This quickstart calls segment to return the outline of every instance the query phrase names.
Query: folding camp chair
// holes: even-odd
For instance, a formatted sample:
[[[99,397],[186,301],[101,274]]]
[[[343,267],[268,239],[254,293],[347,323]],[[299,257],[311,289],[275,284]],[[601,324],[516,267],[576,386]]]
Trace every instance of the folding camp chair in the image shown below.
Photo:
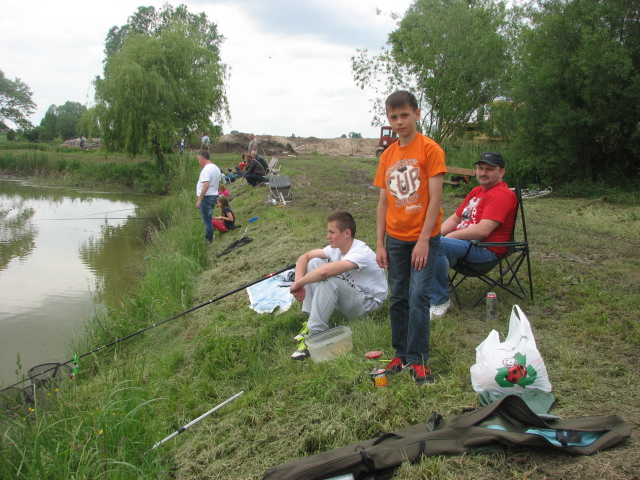
[[[529,296],[532,301],[534,296],[531,270],[530,255],[520,183],[517,183],[515,190],[517,198],[516,223],[510,242],[482,242],[473,240],[466,255],[470,252],[472,244],[479,247],[507,247],[508,251],[503,257],[495,261],[481,264],[466,262],[464,258],[453,267],[454,272],[450,277],[450,290],[453,294],[458,304],[462,308],[457,290],[460,284],[464,282],[467,278],[476,277],[489,286],[472,306],[475,307],[485,298],[486,294],[498,288],[508,292],[521,299],[526,299],[527,295],[524,285],[518,275],[526,259],[526,266],[529,289]],[[523,241],[514,240],[518,213],[521,220]],[[493,271],[497,266],[497,272]]]
[[[277,166],[278,162],[278,158],[274,157],[272,157],[268,164],[268,169],[267,176],[270,177],[279,176],[281,167]]]
[[[268,202],[278,205],[286,205],[287,201],[293,200],[293,197],[291,185],[291,181],[289,176],[281,176],[277,177],[272,177],[268,178],[269,190],[269,195]]]

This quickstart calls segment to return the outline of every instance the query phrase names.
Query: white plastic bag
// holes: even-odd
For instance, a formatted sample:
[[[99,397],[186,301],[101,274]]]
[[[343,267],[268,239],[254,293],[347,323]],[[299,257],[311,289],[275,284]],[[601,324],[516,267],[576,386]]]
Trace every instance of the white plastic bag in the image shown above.
[[[500,342],[499,332],[492,330],[487,337],[476,349],[476,363],[470,369],[473,388],[478,393],[487,391],[500,395],[521,393],[528,389],[536,388],[548,393],[552,390],[546,367],[537,347],[529,321],[518,305],[514,305],[511,314],[508,334],[504,342]]]

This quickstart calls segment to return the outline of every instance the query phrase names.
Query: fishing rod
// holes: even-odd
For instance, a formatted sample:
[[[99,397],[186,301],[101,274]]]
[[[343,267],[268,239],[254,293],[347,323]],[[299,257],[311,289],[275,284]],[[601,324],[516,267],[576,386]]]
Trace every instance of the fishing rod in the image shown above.
[[[41,219],[38,221],[72,221],[79,220],[77,221],[92,220],[167,220],[173,217],[134,217],[130,216],[128,217],[83,217],[63,218]],[[201,218],[199,217],[193,217],[196,218]]]
[[[243,395],[245,392],[241,390],[240,392],[226,400],[194,420],[190,422],[154,445],[151,449],[152,451],[161,445],[179,434],[183,433],[184,431],[214,412],[219,409]]]
[[[84,354],[74,356],[74,358],[65,362],[33,375],[3,389],[0,392],[7,390],[50,371],[59,368],[59,366],[74,363],[77,370],[78,360],[90,355],[97,353],[107,348],[159,326],[170,321],[185,315],[210,304],[220,300],[281,273],[291,269],[295,268],[295,264],[291,264],[275,272],[266,275],[254,281],[200,304],[180,313],[159,322],[146,327],[138,331],[115,340]]]

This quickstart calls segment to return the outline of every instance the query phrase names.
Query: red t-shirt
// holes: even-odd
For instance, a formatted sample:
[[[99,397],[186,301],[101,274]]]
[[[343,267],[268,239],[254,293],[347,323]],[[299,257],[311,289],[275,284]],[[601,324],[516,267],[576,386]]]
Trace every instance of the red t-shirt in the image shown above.
[[[503,242],[511,240],[514,227],[517,209],[517,198],[514,192],[509,189],[505,182],[503,181],[486,191],[480,186],[474,188],[467,196],[455,213],[461,220],[455,230],[460,230],[478,223],[484,219],[494,220],[501,223],[482,241],[487,242]],[[505,247],[487,247],[501,258],[509,249]]]
[[[404,241],[417,241],[423,228],[429,201],[429,178],[446,173],[445,158],[444,151],[435,141],[417,132],[416,137],[406,147],[401,147],[398,142],[394,143],[382,154],[374,182],[375,186],[386,190],[388,205],[386,216],[386,233],[395,238]],[[440,233],[443,212],[441,208],[439,215],[430,236],[434,236]]]

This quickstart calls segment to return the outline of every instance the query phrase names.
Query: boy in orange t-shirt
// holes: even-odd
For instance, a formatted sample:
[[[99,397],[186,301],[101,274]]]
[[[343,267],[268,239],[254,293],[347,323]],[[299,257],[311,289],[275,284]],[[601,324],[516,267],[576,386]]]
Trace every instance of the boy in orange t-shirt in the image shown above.
[[[440,230],[443,213],[441,207],[443,176],[446,172],[444,151],[437,143],[416,131],[416,123],[421,118],[416,98],[411,92],[397,91],[388,97],[385,103],[388,121],[399,137],[398,141],[387,148],[381,157],[374,184],[381,189],[377,211],[377,244],[376,259],[380,267],[388,269],[388,280],[391,291],[390,312],[392,339],[395,355],[387,367],[387,373],[400,373],[405,367],[410,370],[417,384],[433,383],[434,379],[427,365],[430,339],[429,290],[434,273],[440,241]]]

